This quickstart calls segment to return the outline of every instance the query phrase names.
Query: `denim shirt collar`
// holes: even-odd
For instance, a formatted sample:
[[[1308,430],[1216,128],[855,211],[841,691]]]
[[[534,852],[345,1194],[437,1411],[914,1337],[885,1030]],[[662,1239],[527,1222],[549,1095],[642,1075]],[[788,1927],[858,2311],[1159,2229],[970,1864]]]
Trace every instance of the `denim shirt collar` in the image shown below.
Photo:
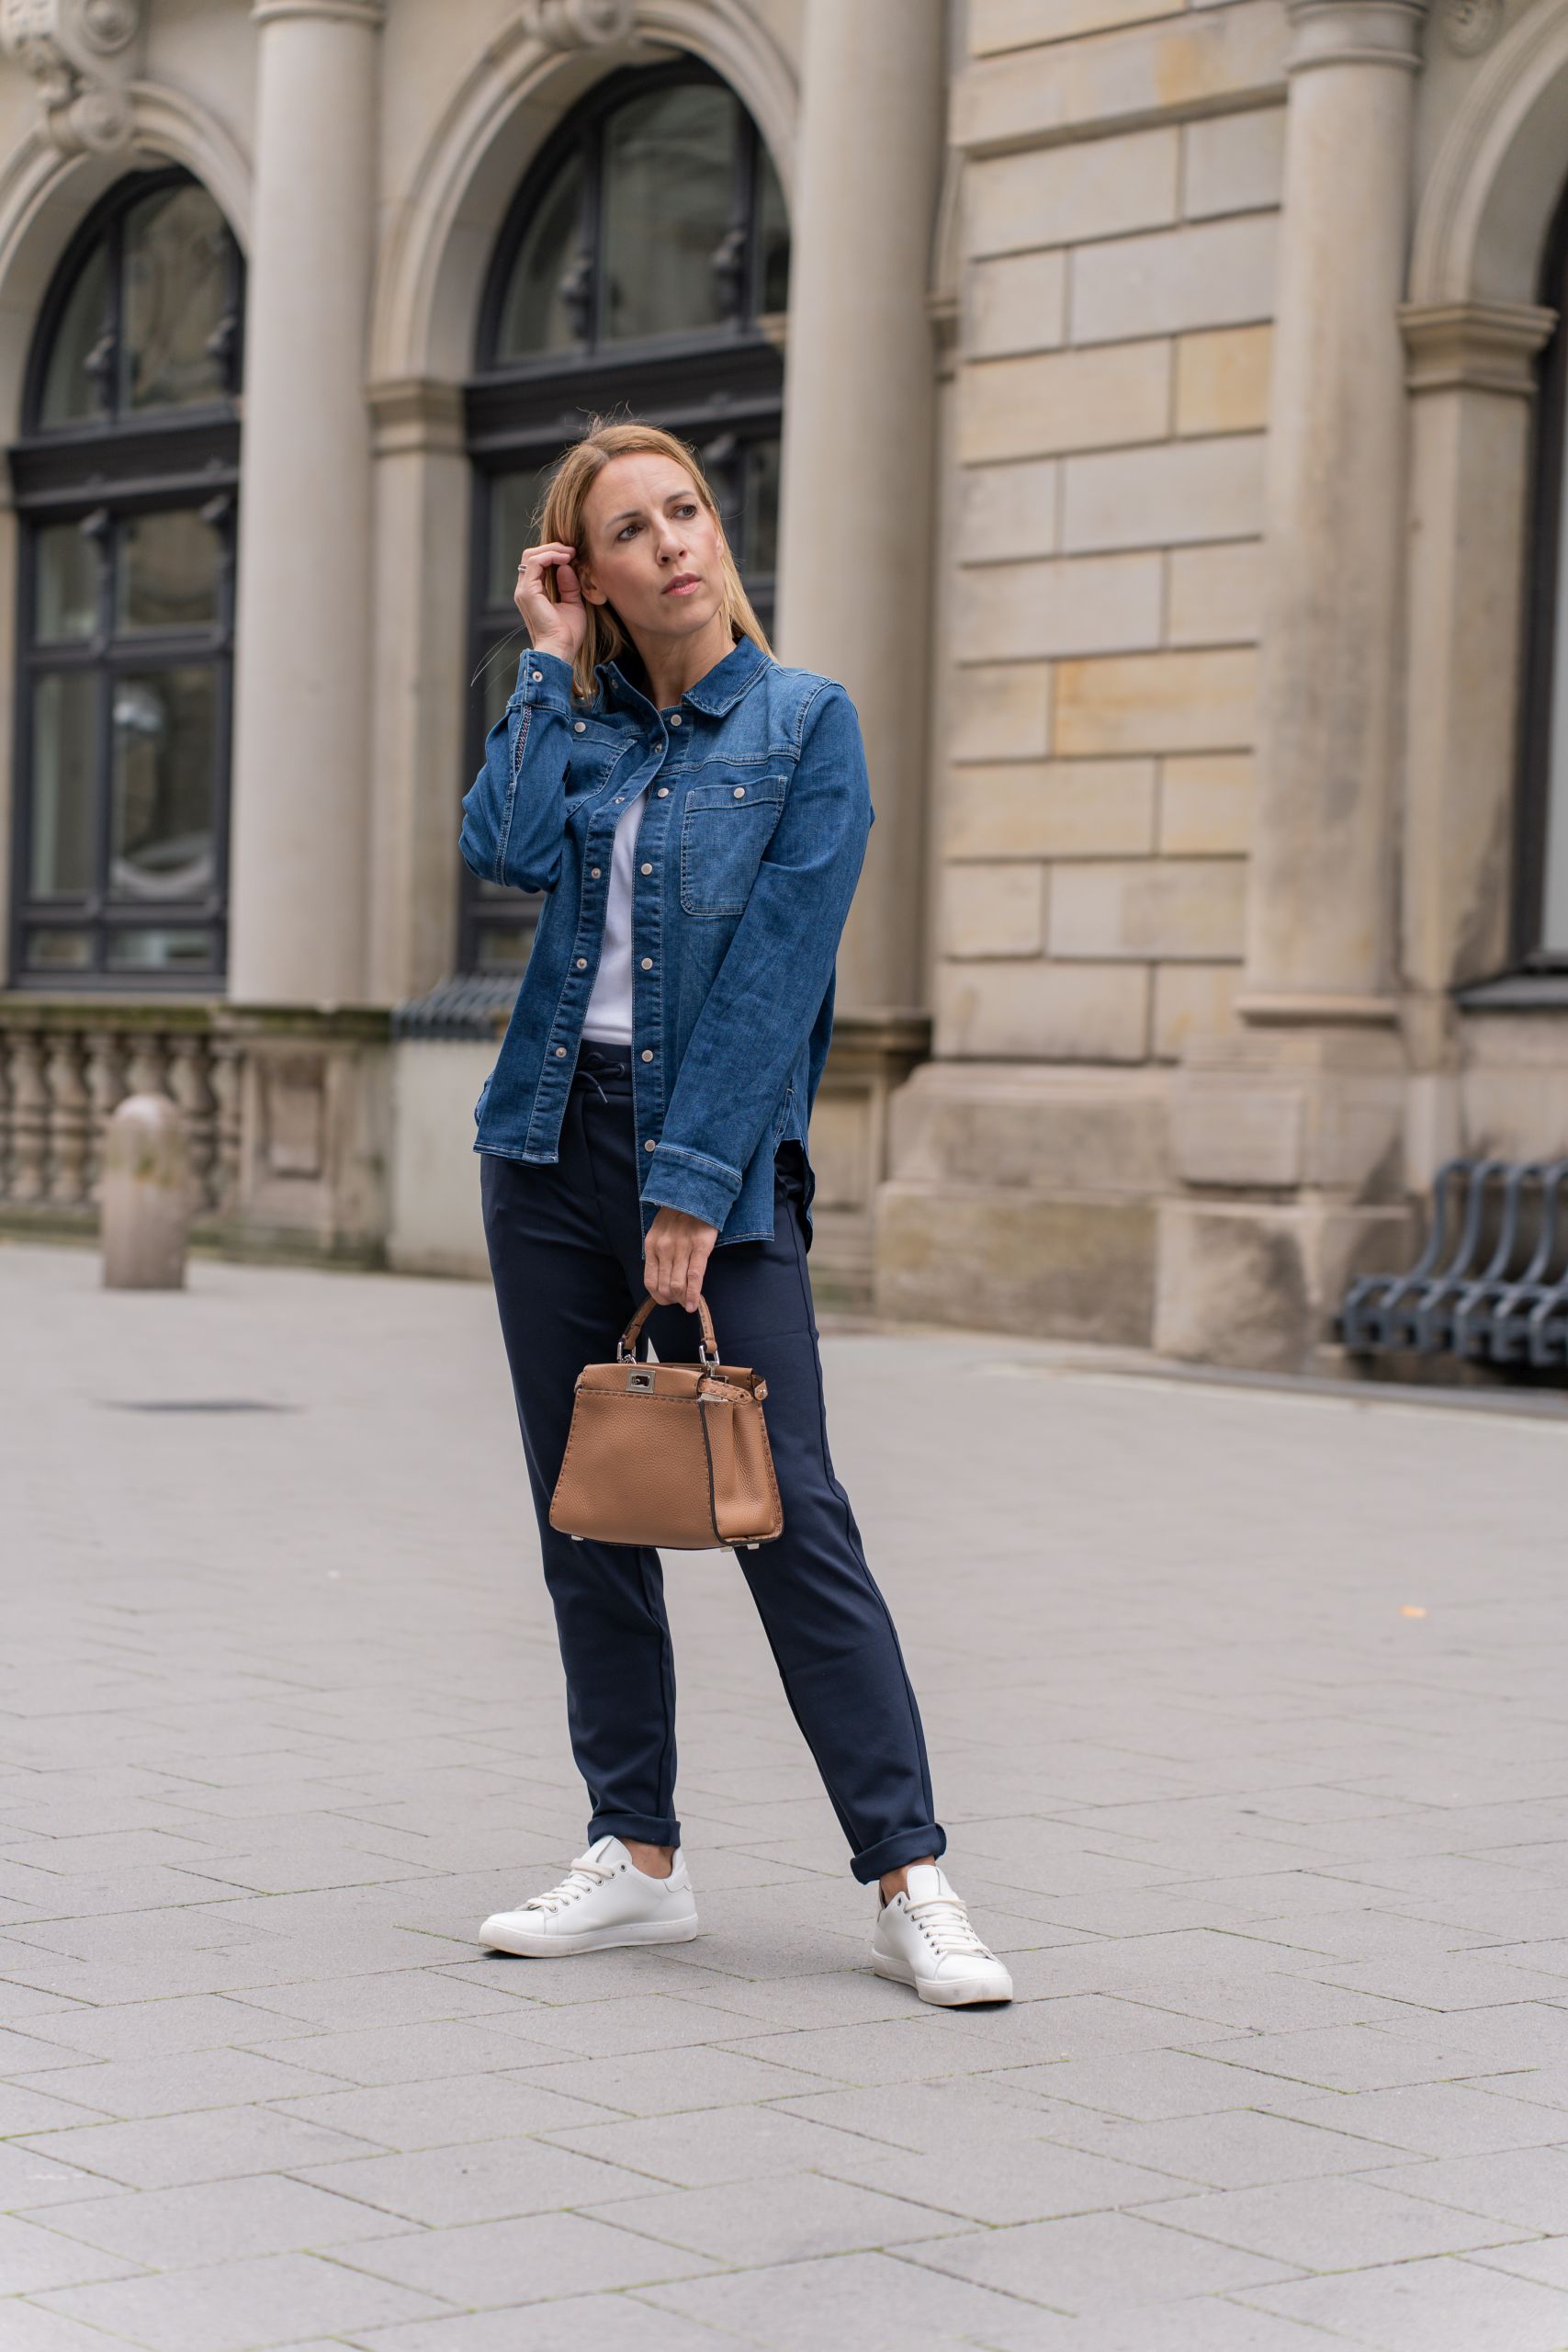
[[[741,637],[732,650],[689,688],[680,699],[712,717],[724,717],[748,691],[768,659],[750,638]],[[617,662],[612,661],[596,665],[601,700],[622,699],[646,709],[653,708],[647,695],[626,677]]]

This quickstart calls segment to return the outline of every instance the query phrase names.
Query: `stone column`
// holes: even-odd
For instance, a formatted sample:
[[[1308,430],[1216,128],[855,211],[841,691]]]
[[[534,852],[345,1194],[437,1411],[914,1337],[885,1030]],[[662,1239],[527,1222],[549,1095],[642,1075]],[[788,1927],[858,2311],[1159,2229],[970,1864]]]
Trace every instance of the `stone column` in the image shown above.
[[[1404,290],[1413,161],[1413,89],[1426,0],[1292,0],[1289,111],[1269,431],[1259,754],[1243,1015],[1257,1020],[1391,1021],[1393,947],[1392,817],[1400,662],[1406,411],[1399,305]]]
[[[1454,988],[1495,975],[1507,963],[1516,781],[1516,744],[1524,579],[1520,534],[1527,515],[1537,358],[1556,323],[1552,311],[1521,303],[1473,300],[1407,305],[1403,314],[1413,419],[1410,504],[1411,577],[1401,841],[1403,1027],[1412,1069],[1407,1140],[1411,1185],[1428,1183],[1442,1159],[1461,1149],[1462,1027]]]
[[[453,966],[459,865],[456,853],[454,745],[462,740],[467,652],[471,470],[466,449],[460,388],[433,379],[384,379],[368,388],[376,435],[371,748],[374,768],[368,797],[368,926],[367,987],[369,1001],[389,1006],[434,986]]]
[[[850,1012],[908,1008],[919,1001],[922,842],[932,553],[932,445],[936,369],[926,301],[943,145],[943,10],[937,0],[807,0],[795,189],[777,636],[780,658],[841,679],[857,705],[866,741],[876,820],[839,964],[840,1003]]]
[[[1181,1192],[1160,1205],[1155,1344],[1175,1355],[1295,1370],[1316,1361],[1349,1274],[1371,1263],[1399,1266],[1410,1250],[1405,1180],[1406,1069],[1398,1013],[1393,833],[1403,667],[1407,413],[1401,322],[1413,175],[1413,92],[1426,0],[1290,0],[1289,107],[1269,448],[1258,763],[1241,1033],[1190,1039],[1171,1092],[1172,1153]]]
[[[374,174],[381,0],[253,0],[257,40],[254,226],[249,265],[237,616],[230,993],[237,1003],[355,1002],[366,992],[367,805],[372,740],[367,676],[370,614],[370,426],[365,390],[367,327],[373,251]]]

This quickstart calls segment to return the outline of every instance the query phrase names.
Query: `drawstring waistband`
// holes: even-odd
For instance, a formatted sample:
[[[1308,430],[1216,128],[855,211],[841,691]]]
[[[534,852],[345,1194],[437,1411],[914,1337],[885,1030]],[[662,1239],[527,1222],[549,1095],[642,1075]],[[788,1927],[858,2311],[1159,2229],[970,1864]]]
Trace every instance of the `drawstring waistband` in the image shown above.
[[[581,1040],[573,1076],[588,1081],[602,1102],[629,1099],[632,1093],[630,1048],[598,1043],[585,1037]]]

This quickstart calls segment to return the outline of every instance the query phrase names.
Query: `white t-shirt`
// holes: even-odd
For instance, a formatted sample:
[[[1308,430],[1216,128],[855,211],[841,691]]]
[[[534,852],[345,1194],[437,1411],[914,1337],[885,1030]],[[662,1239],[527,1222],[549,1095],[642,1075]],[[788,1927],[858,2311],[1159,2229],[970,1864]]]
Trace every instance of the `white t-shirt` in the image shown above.
[[[622,1046],[633,1043],[632,944],[634,868],[637,836],[646,800],[641,794],[626,808],[616,825],[611,854],[611,869],[600,958],[584,1019],[583,1035],[596,1041]]]

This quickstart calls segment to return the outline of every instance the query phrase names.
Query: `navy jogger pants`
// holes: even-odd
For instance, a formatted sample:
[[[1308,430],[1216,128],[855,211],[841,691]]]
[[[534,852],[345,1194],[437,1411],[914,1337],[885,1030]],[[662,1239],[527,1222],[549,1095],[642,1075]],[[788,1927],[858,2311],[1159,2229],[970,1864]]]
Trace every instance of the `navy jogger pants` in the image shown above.
[[[674,1672],[659,1554],[651,1548],[575,1541],[548,1526],[548,1508],[566,1444],[576,1376],[585,1363],[607,1361],[645,1290],[629,1048],[581,1044],[555,1164],[480,1155],[484,1225],[566,1677],[570,1734],[592,1806],[589,1840],[609,1832],[657,1844],[678,1844]],[[756,1366],[768,1379],[765,1413],[783,1507],[784,1533],[752,1551],[737,1550],[793,1709],[850,1845],[853,1874],[863,1883],[946,1845],[933,1802],[920,1720],[888,1609],[870,1572],[848,1497],[833,1472],[827,1438],[818,1336],[807,1265],[804,1154],[789,1143],[777,1155],[774,1238],[715,1248],[703,1282],[725,1361]],[[699,1333],[696,1317],[670,1306],[653,1309],[645,1329],[662,1361],[695,1361]]]

